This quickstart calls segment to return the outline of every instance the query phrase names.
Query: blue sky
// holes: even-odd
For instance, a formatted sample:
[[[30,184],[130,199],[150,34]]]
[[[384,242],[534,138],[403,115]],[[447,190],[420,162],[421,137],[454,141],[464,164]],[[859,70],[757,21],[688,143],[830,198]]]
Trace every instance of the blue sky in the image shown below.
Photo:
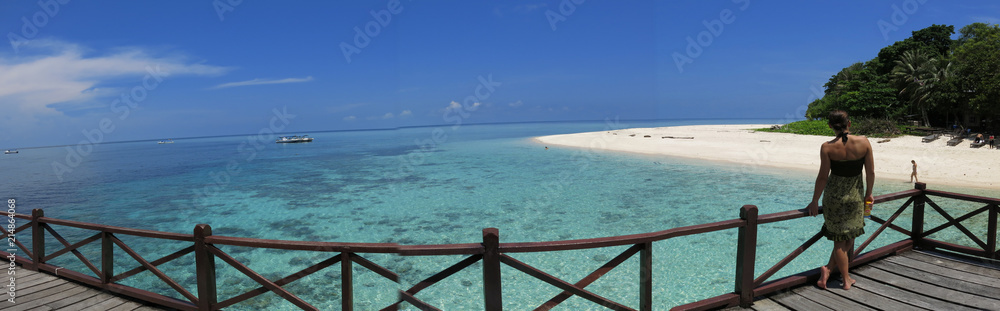
[[[1000,23],[1000,4],[984,1],[899,0],[895,1],[760,1],[756,0],[626,1],[569,0],[555,1],[432,1],[428,0],[370,1],[87,1],[51,0],[33,1],[0,0],[0,30],[6,40],[0,48],[0,148],[72,144],[88,138],[84,133],[104,129],[101,141],[114,141],[254,133],[267,126],[276,109],[291,115],[285,132],[381,128],[440,124],[570,120],[712,118],[797,118],[828,78],[850,63],[872,59],[880,49],[934,23],[961,26],[975,22]]]

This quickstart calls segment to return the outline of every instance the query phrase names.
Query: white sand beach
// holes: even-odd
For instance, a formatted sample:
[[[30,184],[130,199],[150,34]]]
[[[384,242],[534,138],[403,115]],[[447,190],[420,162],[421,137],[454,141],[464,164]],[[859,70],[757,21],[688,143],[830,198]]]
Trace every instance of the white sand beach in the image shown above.
[[[810,171],[814,174],[818,171],[820,144],[834,137],[762,132],[756,132],[752,129],[767,128],[774,124],[749,124],[745,125],[707,125],[628,129],[537,137],[537,141],[549,146],[558,146],[681,157],[714,161],[722,161],[745,165],[756,165]],[[967,186],[990,189],[1000,189],[1000,150],[990,149],[988,145],[981,148],[970,148],[971,140],[966,140],[957,146],[946,146],[948,138],[943,136],[933,142],[923,143],[919,136],[901,136],[882,143],[879,138],[870,138],[874,152],[876,177],[882,179],[909,180],[911,169],[910,160],[916,160],[919,180],[930,185]]]

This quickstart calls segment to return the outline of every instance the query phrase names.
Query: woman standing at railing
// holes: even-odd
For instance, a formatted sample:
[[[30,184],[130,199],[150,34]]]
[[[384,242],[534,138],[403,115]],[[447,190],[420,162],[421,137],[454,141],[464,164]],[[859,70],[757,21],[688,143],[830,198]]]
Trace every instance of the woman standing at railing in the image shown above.
[[[835,242],[829,262],[826,266],[821,267],[821,275],[817,285],[824,289],[832,270],[836,268],[843,277],[843,289],[849,289],[855,282],[848,273],[849,261],[848,253],[854,243],[854,239],[864,233],[863,209],[866,200],[873,201],[872,192],[875,177],[874,172],[874,162],[871,144],[865,136],[849,135],[850,123],[847,113],[843,111],[834,111],[829,114],[828,125],[836,132],[836,138],[822,144],[820,153],[821,161],[819,173],[816,180],[813,198],[807,208],[811,216],[818,215],[818,202],[822,193],[825,219],[821,232],[829,239]],[[862,167],[865,171],[864,186],[861,175]]]

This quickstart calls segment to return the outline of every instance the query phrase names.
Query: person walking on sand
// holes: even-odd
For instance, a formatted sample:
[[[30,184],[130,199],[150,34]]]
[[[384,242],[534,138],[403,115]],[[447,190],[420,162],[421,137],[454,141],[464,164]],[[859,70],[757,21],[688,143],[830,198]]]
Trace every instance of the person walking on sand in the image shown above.
[[[821,273],[817,286],[825,290],[831,273],[835,268],[843,278],[842,289],[849,290],[856,281],[849,276],[849,252],[854,244],[854,239],[864,233],[864,222],[863,213],[865,201],[873,201],[872,191],[875,179],[873,150],[866,136],[849,135],[850,123],[847,113],[843,111],[832,111],[828,118],[828,125],[837,135],[833,140],[823,143],[820,152],[820,169],[816,179],[813,197],[807,208],[810,217],[818,215],[819,198],[822,194],[824,210],[824,222],[821,232],[826,238],[835,242],[827,265],[820,267]],[[862,169],[864,169],[864,182],[862,182]]]
[[[915,182],[913,181],[919,182],[917,174],[917,165],[915,162],[915,160],[911,160],[912,168],[912,172],[910,178],[911,178],[910,183]]]

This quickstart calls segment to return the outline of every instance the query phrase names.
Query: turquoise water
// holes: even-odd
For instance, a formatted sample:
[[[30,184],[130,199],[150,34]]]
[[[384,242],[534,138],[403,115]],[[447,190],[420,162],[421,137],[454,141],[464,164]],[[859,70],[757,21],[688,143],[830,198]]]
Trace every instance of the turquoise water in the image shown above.
[[[600,237],[647,232],[737,218],[741,205],[754,204],[764,214],[803,208],[810,199],[815,173],[573,148],[546,147],[530,139],[535,136],[625,128],[709,124],[780,123],[776,120],[678,120],[650,121],[538,123],[428,127],[391,130],[309,133],[316,141],[305,144],[258,143],[243,136],[175,140],[175,144],[158,145],[155,141],[98,145],[59,180],[53,170],[52,162],[66,163],[66,147],[22,149],[19,155],[0,157],[3,195],[17,199],[19,213],[42,207],[48,217],[188,234],[198,223],[210,224],[217,235],[292,240],[415,244],[480,243],[482,228],[497,227],[503,242],[544,241]],[[736,229],[654,243],[654,309],[662,309],[732,291],[736,243]],[[401,275],[399,286],[355,264],[355,305],[360,310],[380,309],[396,300],[395,289],[404,289],[464,258],[460,256],[419,257],[361,254]],[[570,282],[577,281],[628,247],[513,255],[517,259]],[[819,229],[821,217],[762,225],[758,247],[757,274],[767,270]],[[419,293],[417,297],[447,310],[482,309],[481,265],[477,264]],[[328,253],[275,251],[224,246],[220,248],[272,281],[327,258]],[[561,291],[507,266],[503,268],[504,304],[511,310],[534,308]],[[630,306],[638,305],[638,259],[636,255],[586,289]],[[322,309],[339,309],[339,266],[330,267],[285,288]],[[257,286],[249,279],[218,260],[220,301]],[[188,245],[118,235],[147,260],[158,258]],[[829,254],[829,242],[823,240],[775,276],[792,274],[824,264]],[[195,294],[193,256],[189,255],[159,267]],[[181,297],[147,271],[121,283]],[[232,308],[295,309],[271,292]],[[911,189],[912,184],[879,180],[876,195]],[[95,233],[57,225],[55,229],[73,243]],[[575,296],[559,306],[568,311],[601,308]],[[83,272],[90,271],[71,254],[49,262]],[[127,271],[137,265],[124,251],[116,251],[116,272]],[[98,242],[80,249],[91,261],[99,260]],[[940,205],[965,211],[978,206],[938,199]],[[887,218],[901,201],[876,207],[876,214]],[[987,190],[945,188],[931,188],[995,197]],[[961,243],[958,230],[950,229],[935,236]],[[894,242],[902,236],[887,234],[870,248]],[[985,230],[985,217],[977,216],[969,222],[983,224],[978,232]],[[47,239],[49,251],[61,248],[55,239]]]

